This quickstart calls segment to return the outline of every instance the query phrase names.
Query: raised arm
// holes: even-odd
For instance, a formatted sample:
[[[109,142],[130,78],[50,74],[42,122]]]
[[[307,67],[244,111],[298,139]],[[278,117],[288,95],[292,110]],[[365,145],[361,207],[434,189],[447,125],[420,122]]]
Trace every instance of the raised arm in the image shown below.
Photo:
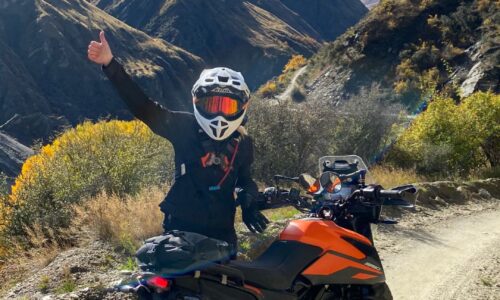
[[[131,78],[125,71],[120,63],[119,63],[113,58],[111,62],[106,66],[103,65],[103,70],[106,75],[118,92],[122,100],[123,100],[134,116],[142,121],[147,125],[155,132],[168,138],[170,138],[170,132],[175,123],[170,121],[175,117],[172,112],[157,102],[151,100],[135,82]]]
[[[180,128],[176,128],[182,125],[175,119],[182,118],[183,112],[173,112],[164,107],[157,102],[151,100],[126,72],[122,66],[113,56],[109,45],[102,31],[100,32],[100,42],[93,41],[89,44],[88,55],[89,59],[94,62],[101,65],[104,72],[117,90],[121,98],[126,104],[134,116],[141,120],[147,125],[156,133],[167,138],[171,141],[175,132],[179,132]]]

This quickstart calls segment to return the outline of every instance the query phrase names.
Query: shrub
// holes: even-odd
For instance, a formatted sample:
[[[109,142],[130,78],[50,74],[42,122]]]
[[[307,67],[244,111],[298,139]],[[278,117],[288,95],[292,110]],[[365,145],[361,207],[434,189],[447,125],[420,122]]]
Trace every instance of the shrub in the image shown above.
[[[459,114],[467,117],[460,121],[464,124],[470,125],[474,128],[473,135],[470,137],[474,143],[478,144],[483,152],[490,166],[494,168],[500,166],[500,95],[496,95],[492,93],[477,92],[466,98],[460,106]]]
[[[326,153],[329,144],[323,139],[318,139],[321,132],[330,130],[330,125],[322,120],[328,120],[328,115],[326,111],[322,111],[313,106],[305,105],[298,106],[289,101],[273,102],[263,99],[255,99],[250,107],[248,128],[250,135],[254,138],[255,146],[254,176],[260,181],[270,183],[273,175],[279,173],[291,175],[296,175],[306,171],[316,171],[315,169],[319,153]]]
[[[262,97],[267,98],[269,98],[273,96],[277,93],[277,85],[274,81],[270,81],[264,85],[258,90],[258,94]]]
[[[285,66],[283,70],[283,73],[288,73],[286,72],[294,71],[300,68],[305,65],[307,61],[306,60],[302,55],[293,55],[292,57]]]
[[[477,3],[477,9],[480,11],[486,11],[491,7],[494,5],[499,5],[497,4],[493,4],[491,0],[478,0]]]
[[[409,129],[402,135],[395,145],[393,150],[387,158],[401,167],[415,167],[418,172],[425,174],[438,174],[452,176],[456,174],[467,175],[476,169],[486,166],[495,167],[499,162],[500,143],[498,142],[500,138],[500,96],[492,93],[477,92],[463,100],[460,105],[456,105],[453,99],[447,98],[436,98],[429,105],[426,111],[416,118]]]
[[[43,229],[55,229],[69,226],[72,216],[72,204],[79,203],[84,199],[98,195],[101,191],[119,195],[134,194],[147,186],[163,184],[173,172],[171,155],[172,151],[166,140],[155,135],[140,121],[102,121],[95,124],[86,122],[61,134],[52,144],[42,147],[38,154],[31,157],[24,163],[21,173],[16,180],[9,197],[3,202],[2,213],[3,232],[13,235],[26,235],[26,229],[38,223]]]
[[[317,161],[321,156],[334,155],[356,154],[367,160],[373,158],[385,145],[391,132],[393,124],[398,121],[399,106],[395,106],[386,102],[388,95],[377,87],[373,87],[358,94],[336,107],[315,102],[305,102],[298,104],[294,104],[288,101],[271,101],[259,99],[255,99],[250,108],[248,129],[255,142],[255,151],[254,174],[257,179],[270,184],[271,176],[280,172],[293,177],[304,172],[318,173]]]

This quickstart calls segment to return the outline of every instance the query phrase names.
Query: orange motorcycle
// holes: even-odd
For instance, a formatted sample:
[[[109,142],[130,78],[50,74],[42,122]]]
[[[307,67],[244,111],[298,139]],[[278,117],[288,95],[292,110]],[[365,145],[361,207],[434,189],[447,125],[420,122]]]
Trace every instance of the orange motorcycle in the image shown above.
[[[365,185],[367,169],[361,158],[354,156],[331,156],[320,158],[321,176],[317,179],[305,173],[297,177],[275,176],[277,185],[284,180],[296,182],[307,191],[307,195],[301,195],[299,188],[281,189],[277,187],[267,188],[261,195],[261,205],[263,209],[287,205],[292,205],[301,211],[309,213],[309,217],[291,221],[264,253],[251,262],[219,260],[197,266],[183,273],[167,274],[159,270],[146,270],[136,277],[135,282],[119,287],[123,291],[131,291],[139,294],[139,299],[182,299],[186,300],[217,299],[275,299],[284,300],[313,299],[317,300],[336,299],[392,299],[390,291],[386,284],[382,263],[374,246],[370,224],[384,223],[393,224],[397,222],[380,218],[382,206],[390,205],[413,207],[410,203],[416,192],[415,186],[408,185],[385,191],[380,185]]]

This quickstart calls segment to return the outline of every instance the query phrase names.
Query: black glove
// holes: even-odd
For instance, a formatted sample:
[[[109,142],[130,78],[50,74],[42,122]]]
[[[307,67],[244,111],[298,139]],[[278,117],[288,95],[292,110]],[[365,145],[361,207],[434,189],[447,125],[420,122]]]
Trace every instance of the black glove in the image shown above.
[[[271,222],[259,211],[257,203],[251,195],[245,194],[239,200],[241,205],[243,221],[249,230],[254,233],[257,232],[262,233],[267,228],[267,224]]]

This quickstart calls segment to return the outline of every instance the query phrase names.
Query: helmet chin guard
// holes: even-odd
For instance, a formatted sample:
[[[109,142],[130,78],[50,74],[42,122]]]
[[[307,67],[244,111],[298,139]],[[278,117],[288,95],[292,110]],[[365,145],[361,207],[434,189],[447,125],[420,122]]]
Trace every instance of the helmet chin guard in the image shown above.
[[[195,105],[194,110],[194,114],[197,121],[200,126],[210,138],[215,140],[220,141],[224,140],[228,138],[236,131],[243,121],[246,111],[241,115],[238,119],[230,121],[226,120],[223,116],[218,116],[211,119],[207,119],[201,115]]]

